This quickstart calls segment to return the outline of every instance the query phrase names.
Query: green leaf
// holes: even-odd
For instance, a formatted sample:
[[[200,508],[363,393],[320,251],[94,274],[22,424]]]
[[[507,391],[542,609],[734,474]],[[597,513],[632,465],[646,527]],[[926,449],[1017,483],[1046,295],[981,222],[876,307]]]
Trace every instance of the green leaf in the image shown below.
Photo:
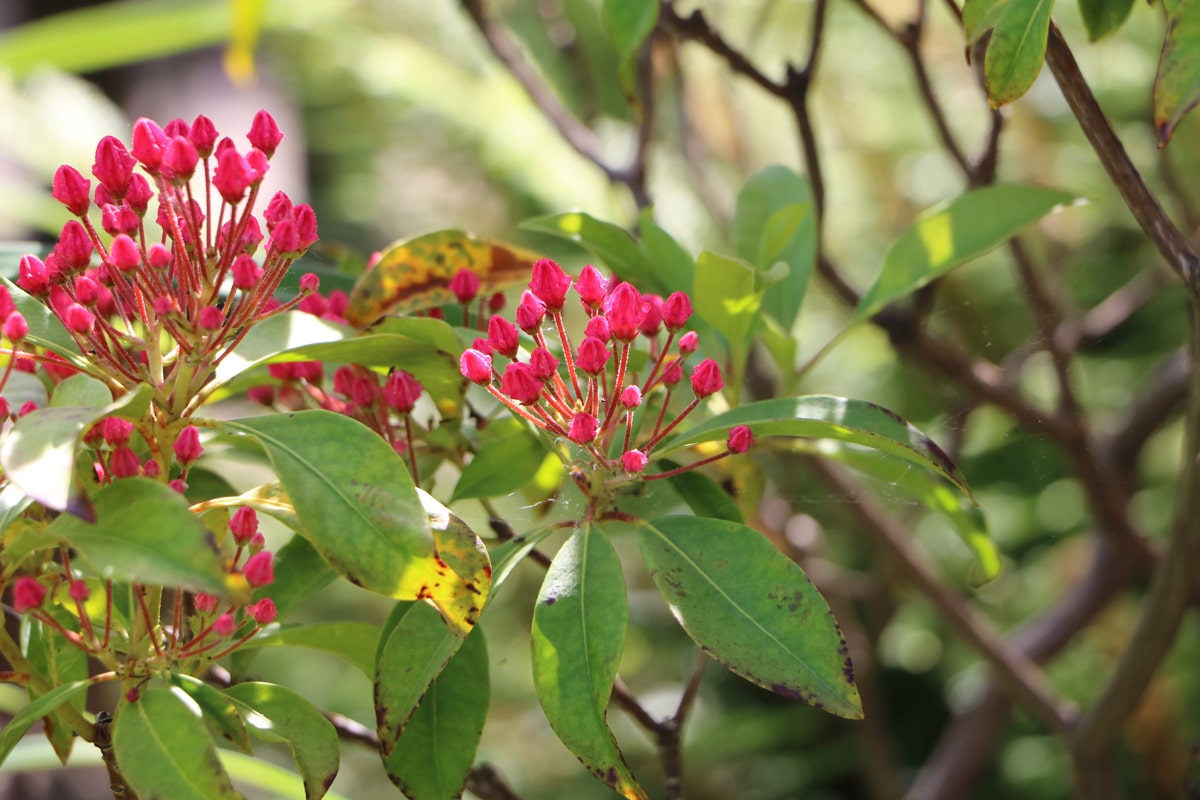
[[[624,94],[633,103],[636,99],[636,58],[643,43],[653,30],[658,18],[658,0],[605,0],[602,10],[602,19],[604,26],[618,53],[620,83]]]
[[[307,313],[295,310],[272,316],[252,326],[243,340],[220,361],[206,390],[211,391],[253,367],[266,363],[276,357],[307,346],[340,341],[354,335],[354,330]]]
[[[213,742],[201,718],[201,710],[187,693],[180,689],[155,686],[142,692],[138,700],[123,707],[113,723],[113,747],[118,764],[131,789],[141,798],[170,798],[174,800],[237,800],[241,797],[234,789],[218,758]]]
[[[1,764],[33,724],[62,705],[84,694],[88,688],[98,681],[90,678],[58,686],[36,699],[16,713],[0,730],[0,762]]]
[[[381,750],[385,756],[391,754],[421,699],[435,679],[463,644],[464,640],[449,634],[445,626],[438,623],[436,611],[425,603],[397,604],[383,629],[387,631],[386,642],[382,638],[374,673],[374,699]]]
[[[261,633],[244,643],[241,649],[281,646],[301,647],[335,655],[361,671],[364,675],[371,677],[374,673],[375,650],[380,636],[380,627],[366,622],[341,621],[305,624],[287,624],[273,623],[265,627]]]
[[[724,439],[733,427],[746,424],[758,436],[792,436],[841,440],[888,453],[933,471],[949,480],[969,497],[970,491],[965,478],[946,453],[926,435],[891,411],[869,402],[830,396],[813,395],[793,398],[780,398],[746,404],[711,418],[660,445],[655,451],[655,456],[662,457],[698,443]]]
[[[189,695],[202,712],[203,719],[213,732],[231,742],[248,755],[254,754],[252,745],[239,713],[231,701],[219,690],[194,677],[178,673],[172,673],[167,677],[170,683]]]
[[[527,220],[519,225],[522,229],[554,236],[577,243],[597,257],[618,276],[637,285],[644,291],[662,291],[654,270],[632,236],[625,229],[611,223],[601,221],[582,212],[559,213]]]
[[[1053,0],[967,0],[962,14],[969,44],[973,44],[989,30],[993,33],[987,45],[984,66],[984,76],[989,101],[993,107],[1000,107],[1022,96],[1032,85],[1041,69],[1045,56]]]
[[[687,470],[667,479],[671,486],[683,499],[696,516],[722,519],[742,523],[744,518],[733,499],[709,476],[698,470]],[[675,462],[663,459],[659,465],[665,470],[674,469],[682,465]]]
[[[800,700],[837,716],[853,719],[862,718],[862,708],[844,638],[825,600],[795,563],[781,554],[766,538],[742,524],[694,517],[671,517],[638,524],[641,549],[655,584],[684,630],[703,650],[729,670],[755,684],[790,699]]]
[[[760,270],[767,270],[780,261],[785,262],[790,269],[785,283],[776,291],[768,292],[763,301],[763,308],[778,321],[783,328],[790,330],[803,302],[816,259],[817,232],[811,187],[808,181],[783,165],[772,165],[751,176],[739,192],[731,232],[735,254]]]
[[[473,762],[487,714],[490,696],[488,658],[483,631],[475,629],[432,683],[384,764],[390,779],[410,800],[443,800],[460,797]]]
[[[694,260],[689,252],[654,220],[652,209],[646,208],[639,217],[639,230],[641,234],[640,248],[655,274],[664,295],[677,291],[690,292],[694,282]]]
[[[1030,185],[997,185],[970,191],[945,204],[926,211],[893,245],[886,256],[879,276],[860,301],[852,321],[861,323],[889,303],[907,295],[953,268],[981,255],[1012,237],[1027,225],[1076,200],[1071,193]]]
[[[572,535],[555,556],[542,585],[533,616],[532,647],[534,685],[550,726],[560,739],[594,776],[630,800],[647,797],[630,771],[607,724],[606,712],[623,648],[628,615],[627,598],[620,560],[608,539],[587,522]]]
[[[1094,42],[1100,39],[1121,27],[1127,18],[1133,6],[1133,0],[1079,0],[1080,11],[1090,41]]]
[[[317,800],[325,796],[339,769],[340,747],[336,729],[316,708],[303,697],[288,689],[273,684],[247,681],[225,689],[225,694],[249,712],[245,715],[250,731],[263,740],[287,743],[304,782],[306,800]]]
[[[733,358],[746,351],[763,299],[763,292],[757,287],[756,270],[746,262],[705,251],[697,258],[692,296],[696,313],[725,337],[734,351]]]
[[[84,680],[88,677],[87,655],[71,644],[59,633],[40,621],[31,621],[26,649],[27,656],[37,673],[44,677],[52,687]],[[50,712],[46,717],[44,733],[62,762],[66,764],[76,737],[74,733],[57,712]],[[62,623],[70,624],[69,619],[73,616],[60,607],[51,606],[46,610]],[[84,696],[77,696],[67,702],[81,712],[84,706]],[[28,687],[29,700],[36,700],[39,695],[32,687]]]
[[[52,535],[76,548],[80,556],[100,577],[180,587],[226,596],[231,592],[222,558],[216,549],[210,533],[191,512],[183,497],[165,485],[145,478],[135,477],[119,480],[101,488],[94,497],[96,522],[90,524],[74,516],[60,515],[46,530],[47,535]]]
[[[525,486],[548,454],[541,440],[523,427],[514,434],[486,441],[473,459],[464,469],[455,485],[450,502],[464,499],[494,497],[506,495]]]
[[[437,606],[449,626],[463,637],[473,626],[487,594],[490,570],[485,551],[475,548],[475,540],[462,545],[453,531],[441,537],[431,528],[404,463],[381,437],[356,421],[332,412],[317,410],[216,423],[226,431],[253,436],[266,450],[284,489],[293,502],[304,535],[336,572],[364,588],[399,599],[429,599]],[[439,551],[439,546],[473,565],[468,574],[456,574]]]
[[[0,490],[0,534],[4,533],[9,527],[34,501],[16,486],[10,482],[4,482]],[[10,543],[6,541],[4,545],[6,560],[11,559],[13,554],[7,551]]]
[[[1167,27],[1153,88],[1153,114],[1160,147],[1166,145],[1180,121],[1200,100],[1200,0],[1178,0],[1172,4],[1164,4],[1167,11]]]
[[[132,420],[140,419],[148,409],[153,390],[144,384],[105,407],[69,407],[38,409],[19,419],[0,444],[0,461],[7,478],[36,500],[52,510],[65,511],[85,519],[94,519],[90,501],[76,482],[74,465],[76,452],[83,435],[94,423],[107,416],[116,416]]]
[[[50,407],[85,407],[94,408],[106,406],[113,402],[112,390],[104,383],[85,374],[80,373],[67,377],[56,386],[50,399]]]
[[[275,581],[270,585],[268,593],[275,604],[280,618],[286,618],[303,600],[331,583],[337,576],[307,539],[296,534],[276,552],[274,566]]]
[[[7,278],[0,277],[0,281],[9,291],[17,310],[25,319],[29,327],[26,340],[31,343],[51,350],[67,358],[78,366],[82,363],[79,359],[79,349],[74,340],[58,318],[45,304],[27,293]],[[0,62],[3,61],[3,39],[0,37]]]

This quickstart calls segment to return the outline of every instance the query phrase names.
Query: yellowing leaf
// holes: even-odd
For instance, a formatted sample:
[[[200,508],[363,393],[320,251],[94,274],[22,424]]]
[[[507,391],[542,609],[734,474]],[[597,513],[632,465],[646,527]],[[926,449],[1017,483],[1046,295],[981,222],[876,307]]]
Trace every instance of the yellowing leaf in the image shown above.
[[[461,230],[445,230],[394,243],[384,250],[378,263],[364,274],[353,289],[346,315],[348,321],[357,327],[365,327],[385,314],[410,312],[454,302],[449,286],[451,279],[461,269],[471,270],[480,278],[483,293],[497,291],[524,282],[531,273],[533,264],[540,256],[533,252],[502,243],[482,239]]]

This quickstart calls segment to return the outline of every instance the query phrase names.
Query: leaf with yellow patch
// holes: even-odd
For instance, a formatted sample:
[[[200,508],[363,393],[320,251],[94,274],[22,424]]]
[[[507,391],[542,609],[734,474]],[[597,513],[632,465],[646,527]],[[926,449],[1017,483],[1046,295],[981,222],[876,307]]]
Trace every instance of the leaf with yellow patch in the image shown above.
[[[397,242],[386,248],[377,264],[364,273],[352,291],[345,318],[353,325],[362,328],[388,313],[407,313],[454,302],[455,298],[448,288],[451,280],[460,269],[470,270],[480,278],[482,292],[492,292],[515,286],[528,279],[538,254],[503,243],[482,239],[462,230],[444,230]]]
[[[403,462],[383,439],[357,421],[330,411],[316,410],[215,423],[230,433],[252,436],[263,446],[296,513],[300,532],[335,571],[358,586],[399,599],[430,601],[440,612],[449,627],[459,636],[466,636],[477,620],[490,586],[491,567],[481,543],[465,526],[448,518],[431,522]]]

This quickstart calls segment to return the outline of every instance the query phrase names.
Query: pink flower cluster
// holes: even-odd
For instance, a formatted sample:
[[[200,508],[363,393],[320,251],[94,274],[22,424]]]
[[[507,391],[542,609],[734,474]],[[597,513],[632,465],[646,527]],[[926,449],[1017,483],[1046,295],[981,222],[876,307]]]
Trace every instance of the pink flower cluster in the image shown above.
[[[487,334],[461,355],[460,370],[465,377],[486,389],[515,413],[555,436],[567,438],[583,449],[598,467],[637,475],[645,470],[655,446],[705,399],[724,388],[721,370],[713,359],[702,359],[690,373],[691,400],[668,421],[667,414],[676,386],[682,382],[684,359],[698,350],[698,334],[682,331],[692,314],[690,299],[680,291],[665,298],[641,293],[629,283],[606,279],[593,265],[585,266],[576,282],[549,258],[536,261],[529,287],[523,294],[513,323],[497,314],[489,319]],[[563,310],[572,287],[588,318],[582,341],[573,348],[567,333]],[[662,394],[654,423],[643,440],[636,436],[638,411],[656,391]],[[730,434],[727,450],[715,457],[748,450],[754,438],[743,425]],[[649,341],[649,355],[644,373],[638,375],[629,367],[635,341]],[[618,456],[610,458],[617,436],[622,436]],[[495,364],[499,358],[507,360],[502,373]],[[554,351],[561,353],[564,369]]]
[[[68,164],[57,169],[52,193],[75,218],[65,223],[55,247],[44,261],[31,254],[21,258],[18,285],[48,306],[95,365],[129,388],[145,381],[159,388],[170,383],[178,370],[186,385],[172,387],[178,395],[197,391],[197,365],[210,369],[239,342],[252,323],[299,303],[302,297],[280,306],[273,296],[289,266],[317,240],[316,216],[307,204],[294,205],[284,192],[274,194],[259,218],[253,213],[269,161],[283,137],[270,114],[260,110],[247,133],[250,146],[242,151],[229,137],[220,137],[209,118],[200,115],[190,124],[176,119],[163,127],[144,117],[133,126],[131,147],[111,135],[98,143],[90,179]],[[301,283],[303,297],[317,291],[316,275],[306,275]],[[164,331],[172,343],[167,353],[159,350]]]

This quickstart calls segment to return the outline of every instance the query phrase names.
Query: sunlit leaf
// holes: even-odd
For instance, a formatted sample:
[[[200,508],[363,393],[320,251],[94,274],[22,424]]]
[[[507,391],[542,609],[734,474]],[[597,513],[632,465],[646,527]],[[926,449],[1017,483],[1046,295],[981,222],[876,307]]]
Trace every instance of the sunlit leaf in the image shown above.
[[[583,212],[568,212],[529,219],[521,224],[522,229],[555,236],[576,243],[594,255],[619,277],[635,284],[643,291],[664,291],[659,283],[655,270],[630,233],[621,227],[595,218]]]
[[[340,341],[353,335],[354,331],[344,326],[301,311],[291,311],[272,316],[255,324],[232,352],[224,356],[216,368],[213,381],[206,388],[210,392],[251,368],[267,362],[284,353],[308,346]]]
[[[375,652],[381,629],[372,623],[350,621],[299,624],[291,623],[273,623],[265,627],[260,633],[243,644],[242,649],[283,646],[300,647],[330,654],[339,657],[369,677],[374,673]]]
[[[864,295],[855,311],[854,322],[865,320],[891,302],[907,295],[941,275],[1003,243],[1028,225],[1077,199],[1071,193],[1030,185],[997,185],[970,191],[945,204],[926,211],[889,249],[877,280]]]
[[[628,613],[626,591],[619,558],[607,538],[590,524],[583,524],[561,548],[551,564],[541,588],[533,616],[532,643],[534,685],[548,722],[559,738],[595,777],[628,799],[647,797],[630,771],[607,724],[606,712],[624,644]]]
[[[241,718],[232,702],[219,690],[194,677],[178,673],[172,673],[167,677],[170,683],[189,695],[202,712],[202,718],[212,731],[221,736],[249,755],[253,755],[253,748]]]
[[[219,423],[226,431],[253,436],[266,451],[287,494],[292,500],[304,535],[336,572],[362,587],[399,599],[427,599],[437,606],[448,624],[463,637],[475,623],[488,590],[490,566],[474,538],[461,548],[453,531],[438,543],[403,462],[381,437],[352,419],[323,409]],[[475,555],[471,574],[457,575],[438,553],[439,548]]]
[[[795,436],[809,438],[824,438],[850,442],[897,456],[908,462],[917,464],[948,479],[969,496],[969,490],[965,478],[946,453],[926,435],[893,412],[869,402],[830,396],[813,395],[794,398],[780,398],[749,403],[713,417],[667,441],[654,454],[661,457],[698,443],[724,439],[733,427],[746,424],[757,436]]]
[[[523,487],[544,459],[547,451],[541,440],[522,427],[511,435],[487,440],[464,470],[455,485],[451,501],[471,498],[504,496]]]
[[[69,544],[78,551],[79,559],[101,577],[179,587],[225,596],[238,590],[227,582],[227,571],[210,533],[191,512],[183,497],[164,484],[146,478],[134,477],[118,480],[102,488],[94,495],[96,522],[87,522],[75,516],[61,514],[46,530],[46,535]]]
[[[0,763],[4,762],[13,749],[33,724],[65,703],[83,695],[90,686],[97,682],[93,678],[76,681],[58,686],[38,698],[12,716],[0,731]]]
[[[1167,11],[1167,28],[1153,89],[1153,103],[1154,123],[1158,133],[1160,146],[1166,145],[1180,121],[1200,100],[1200,3],[1196,0],[1178,0],[1164,5]]]
[[[303,779],[306,800],[317,800],[325,796],[339,769],[340,749],[337,731],[324,715],[303,697],[288,689],[273,684],[257,682],[245,682],[227,688],[224,693],[244,709],[247,726],[252,733],[265,741],[282,742],[288,745]]]
[[[410,312],[458,301],[449,290],[450,279],[461,269],[473,271],[480,277],[483,293],[501,290],[528,280],[533,264],[540,257],[535,253],[503,243],[483,239],[461,230],[445,230],[394,243],[385,249],[378,263],[362,275],[351,295],[346,317],[356,327],[365,327],[385,314]]]
[[[476,629],[431,684],[384,764],[390,779],[410,800],[442,800],[460,797],[473,762],[488,710],[490,695],[488,655],[482,630]]]
[[[113,402],[112,390],[104,383],[87,375],[80,373],[68,377],[55,386],[53,393],[50,398],[50,407],[87,407],[96,408],[106,406]]]
[[[746,526],[726,521],[693,517],[671,517],[638,524],[642,552],[654,583],[687,633],[705,652],[734,673],[759,686],[788,698],[802,701],[838,716],[854,719],[862,718],[862,708],[844,638],[824,599],[796,564],[779,552],[766,538]]]
[[[52,687],[84,680],[88,677],[87,655],[69,642],[57,631],[41,621],[33,621],[29,628],[28,640],[25,648],[27,657],[37,673],[46,678]],[[63,764],[67,763],[76,735],[56,711],[46,715],[44,733]],[[69,621],[68,613],[59,607],[46,610],[57,618],[68,616],[67,620],[59,619],[60,624]],[[77,696],[68,701],[76,710],[83,711],[85,697]],[[29,699],[34,702],[39,695],[32,687],[28,687]]]
[[[984,64],[984,76],[989,102],[997,108],[1022,96],[1032,85],[1041,69],[1045,57],[1053,0],[968,0],[963,9],[963,19],[969,45],[973,44],[988,31],[992,31],[987,47]]]
[[[90,501],[76,483],[74,465],[76,452],[83,435],[94,423],[107,416],[116,416],[133,420],[141,419],[148,407],[154,390],[145,384],[104,407],[67,407],[38,409],[19,419],[0,444],[0,460],[7,478],[40,503],[53,510],[66,511],[85,519],[93,519]]]
[[[174,800],[236,800],[241,796],[234,789],[218,757],[212,740],[202,720],[201,710],[182,689],[153,686],[141,692],[138,700],[123,707],[113,723],[113,748],[124,777],[133,791],[141,798],[170,798]]]

